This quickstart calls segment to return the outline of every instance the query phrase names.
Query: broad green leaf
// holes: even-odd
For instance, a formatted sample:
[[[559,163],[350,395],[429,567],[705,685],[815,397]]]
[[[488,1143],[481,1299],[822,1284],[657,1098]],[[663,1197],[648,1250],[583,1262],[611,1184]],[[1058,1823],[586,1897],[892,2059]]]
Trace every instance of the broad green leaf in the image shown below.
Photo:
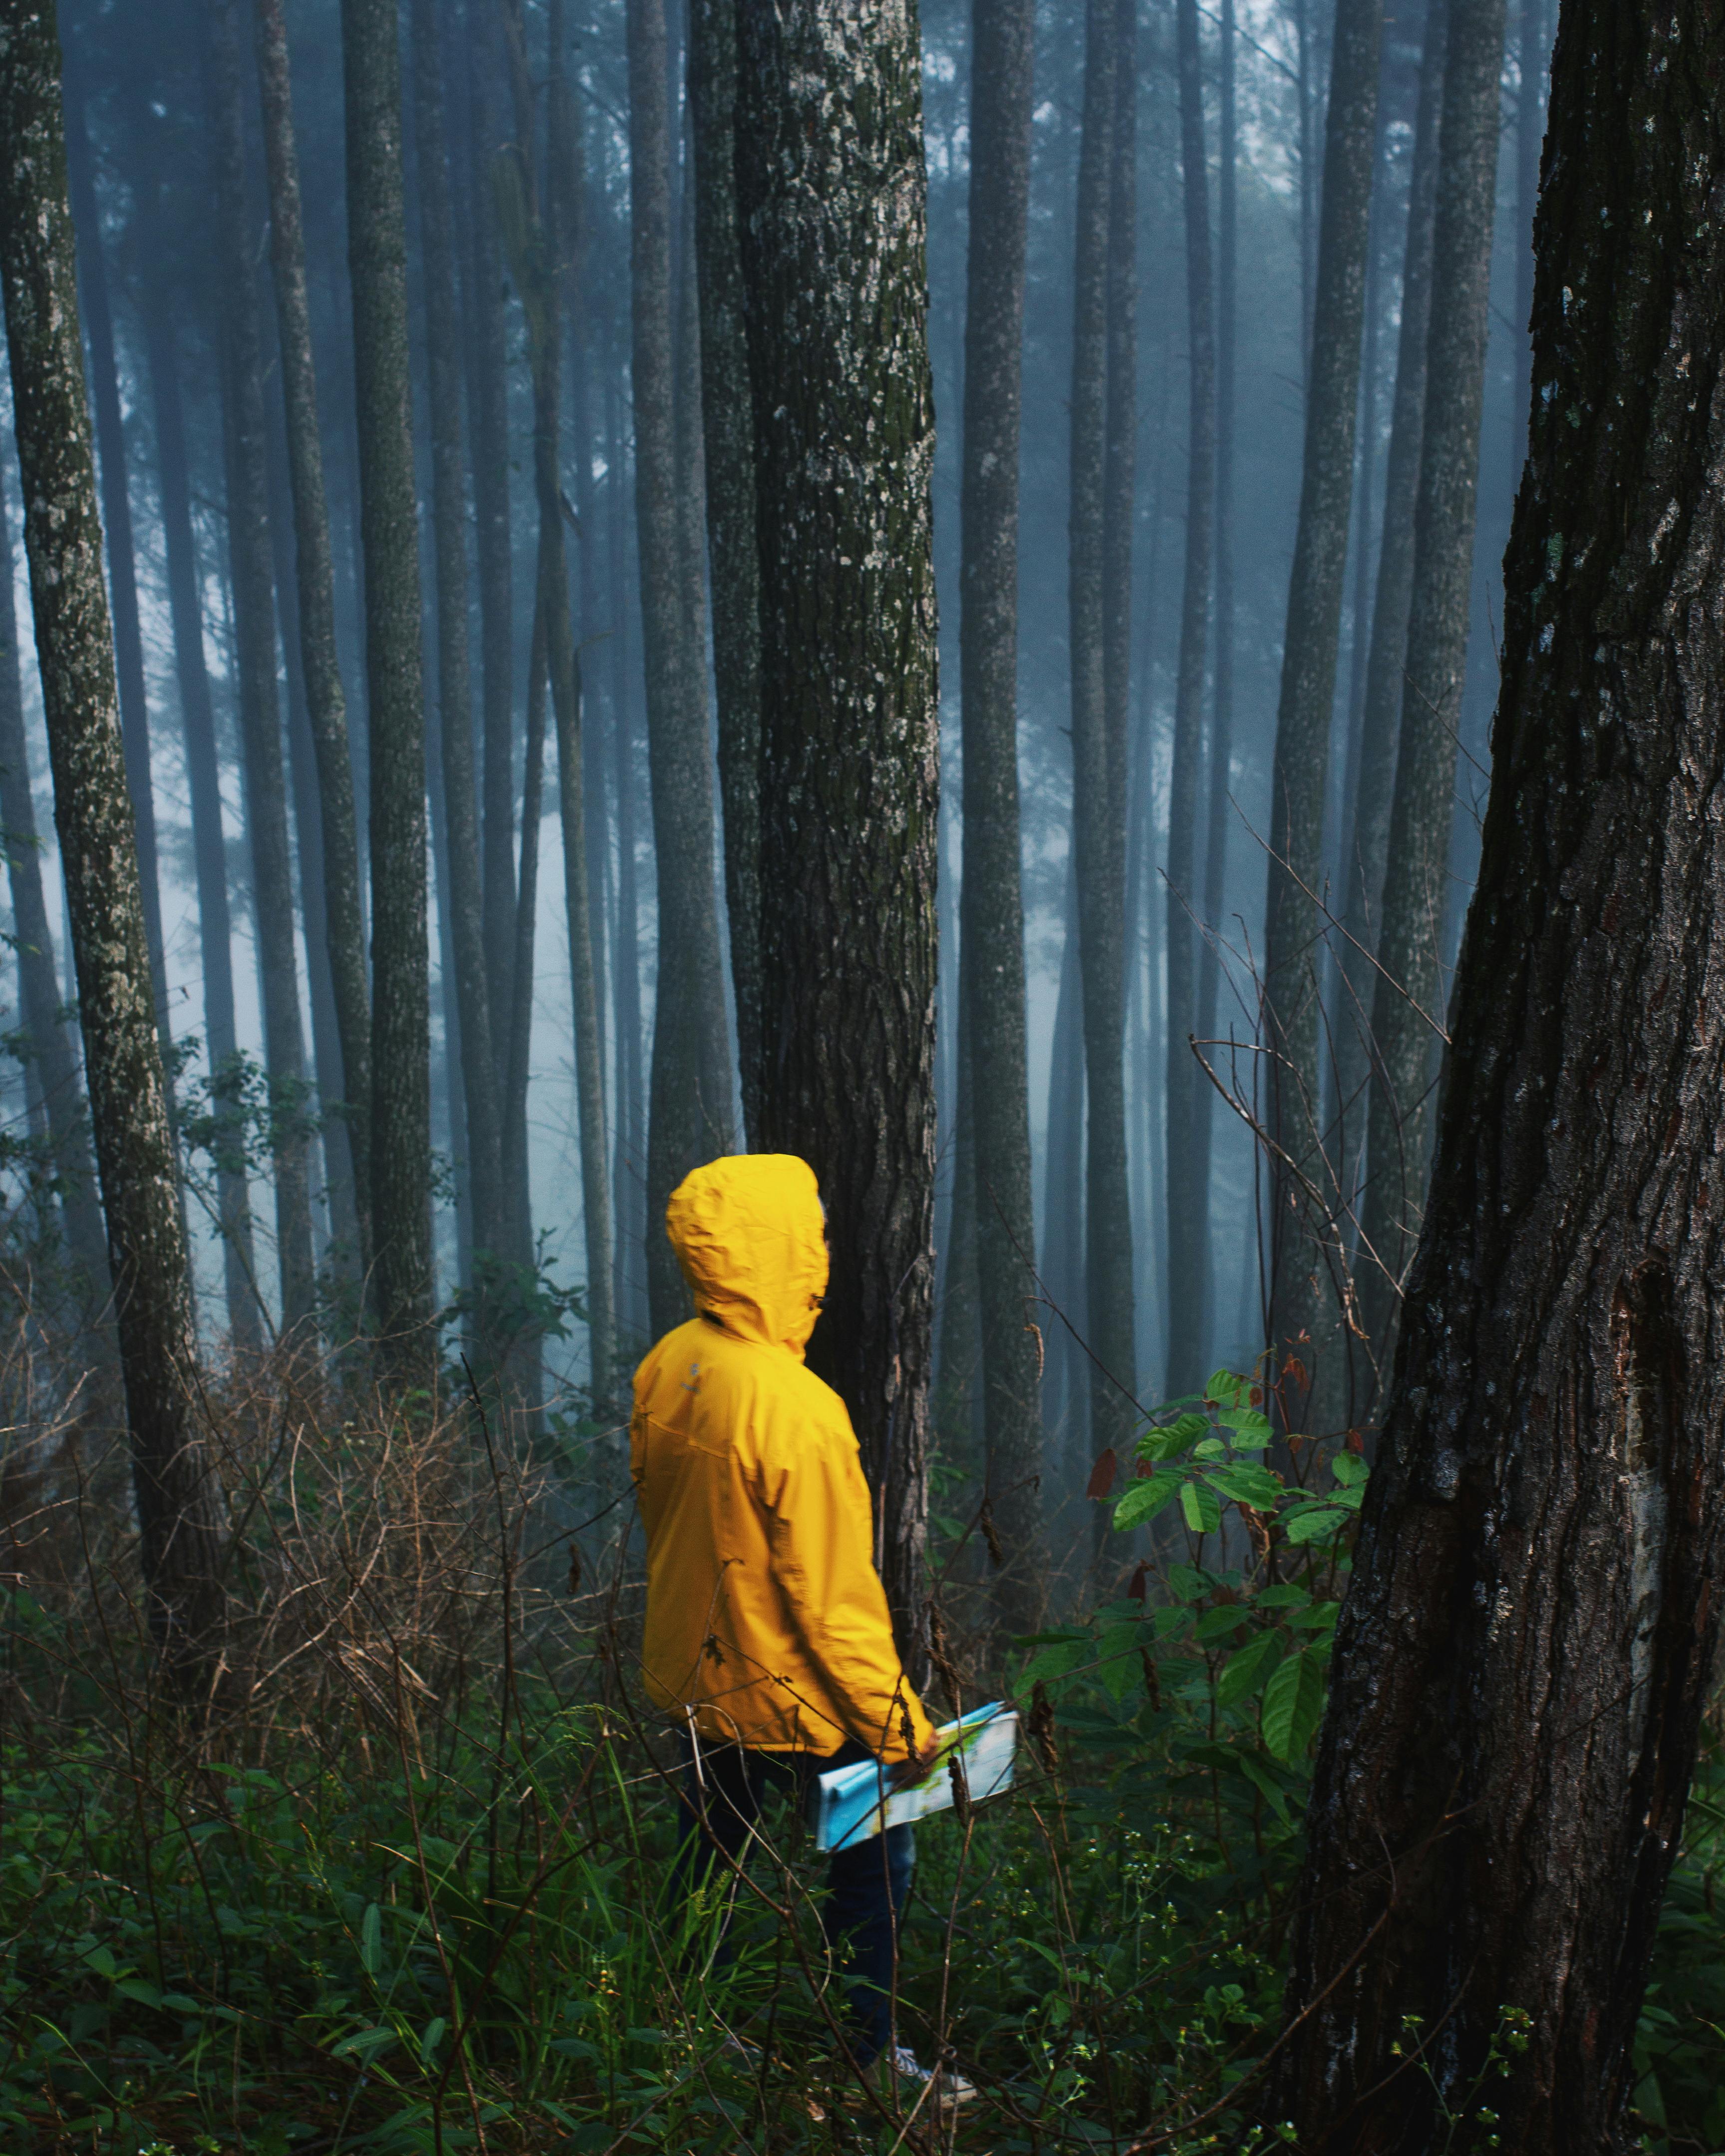
[[[1220,1419],[1224,1427],[1233,1433],[1236,1445],[1255,1448],[1270,1441],[1272,1430],[1268,1416],[1259,1409],[1241,1406],[1225,1411]]]
[[[1209,1479],[1219,1491],[1236,1502],[1246,1504],[1259,1511],[1274,1511],[1285,1495],[1285,1486],[1271,1471],[1255,1463],[1235,1461],[1225,1467],[1211,1471]]]
[[[1220,1438],[1210,1437],[1200,1441],[1194,1449],[1194,1459],[1209,1460],[1219,1460],[1225,1456],[1227,1448]]]
[[[1194,1628],[1194,1638],[1200,1643],[1208,1643],[1240,1628],[1247,1620],[1248,1612],[1243,1605],[1231,1604],[1208,1610],[1199,1618]]]
[[[367,1906],[362,1922],[360,1948],[362,1963],[367,1974],[374,1978],[378,1974],[382,1964],[381,1912],[378,1904],[373,1903]]]
[[[1265,1686],[1261,1710],[1261,1724],[1265,1744],[1274,1757],[1288,1763],[1303,1755],[1321,1720],[1324,1701],[1324,1678],[1322,1666],[1313,1650],[1302,1647],[1278,1666]]]
[[[422,2057],[428,2065],[431,2063],[437,2047],[446,2030],[447,2024],[445,2017],[437,2016],[429,2022],[420,2037],[419,2045]]]
[[[1221,1502],[1214,1491],[1204,1481],[1189,1479],[1183,1484],[1180,1492],[1181,1507],[1189,1528],[1194,1533],[1202,1535],[1216,1532],[1220,1526]]]
[[[1147,1478],[1132,1482],[1117,1502],[1113,1522],[1116,1531],[1126,1531],[1156,1517],[1178,1495],[1183,1478],[1177,1471],[1163,1469]]]
[[[360,2056],[367,2062],[382,2050],[397,2041],[396,2032],[388,2027],[376,2026],[357,2031],[336,2042],[331,2048],[332,2056]]]
[[[1291,1626],[1313,1630],[1333,1630],[1339,1613],[1340,1603],[1335,1600],[1327,1600],[1313,1604],[1310,1608],[1291,1614],[1286,1621]]]
[[[1151,1620],[1153,1637],[1159,1642],[1183,1636],[1192,1625],[1192,1612],[1189,1606],[1158,1609]]]
[[[1253,1697],[1261,1687],[1281,1652],[1283,1642],[1276,1632],[1265,1631],[1233,1654],[1217,1680],[1216,1694],[1219,1703],[1225,1707],[1238,1704]]]
[[[1194,1443],[1210,1434],[1213,1426],[1207,1416],[1189,1411],[1177,1417],[1173,1423],[1147,1430],[1137,1446],[1138,1456],[1162,1462],[1180,1457]]]
[[[1290,1608],[1306,1604],[1311,1599],[1308,1589],[1294,1584],[1278,1584],[1265,1588],[1255,1598],[1257,1606],[1265,1609]]]
[[[1348,1516],[1346,1512],[1322,1506],[1292,1513],[1286,1519],[1285,1530],[1288,1543],[1294,1544],[1304,1544],[1323,1539],[1335,1532],[1346,1524]]]
[[[1027,1686],[1068,1675],[1089,1653],[1089,1642],[1081,1640],[1045,1648],[1033,1658],[1022,1674],[1020,1683]]]
[[[1332,1474],[1337,1483],[1348,1487],[1366,1482],[1370,1471],[1368,1461],[1358,1455],[1345,1450],[1337,1454],[1331,1463]]]
[[[1101,1666],[1096,1674],[1105,1690],[1117,1702],[1141,1676],[1142,1666],[1137,1652],[1141,1637],[1138,1624],[1111,1627],[1102,1634],[1097,1650]]]
[[[1230,1406],[1236,1405],[1249,1398],[1252,1383],[1249,1378],[1224,1368],[1219,1368],[1211,1373],[1205,1385],[1205,1397]]]
[[[1208,1573],[1197,1568],[1177,1563],[1169,1565],[1167,1577],[1170,1592],[1181,1602],[1194,1602],[1209,1592],[1215,1584]]]

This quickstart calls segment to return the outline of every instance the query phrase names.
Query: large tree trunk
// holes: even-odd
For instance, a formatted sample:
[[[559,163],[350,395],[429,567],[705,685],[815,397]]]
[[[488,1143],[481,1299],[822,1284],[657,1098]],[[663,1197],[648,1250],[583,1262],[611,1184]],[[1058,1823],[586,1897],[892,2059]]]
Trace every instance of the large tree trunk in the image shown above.
[[[282,1333],[288,1336],[311,1317],[315,1292],[305,1099],[305,1065],[298,985],[295,903],[276,657],[276,636],[260,330],[249,238],[238,0],[213,0],[211,11],[216,218],[223,287],[224,440],[239,709],[274,1161]]]
[[[737,59],[736,0],[693,0],[688,90],[693,111],[696,207],[706,516],[711,559],[725,567],[711,581],[712,628],[729,938],[745,1132],[752,1140],[760,1113],[759,851],[760,670],[759,575],[755,524],[754,446],[737,215],[734,136]]]
[[[465,501],[457,287],[441,59],[435,0],[413,0],[412,19],[415,118],[422,237],[432,468],[441,775],[448,878],[444,896],[454,957],[460,1048],[459,1071],[475,1247],[495,1256],[502,1250],[499,1100],[485,960],[469,644]]]
[[[295,540],[297,611],[307,711],[317,770],[324,906],[331,983],[341,1044],[341,1095],[326,1105],[340,1127],[352,1178],[361,1277],[368,1274],[371,1257],[370,1166],[371,1020],[352,773],[346,701],[336,647],[333,569],[312,347],[302,214],[282,0],[256,0],[256,33],[270,212],[270,225]]]
[[[697,641],[678,478],[672,309],[669,121],[665,0],[630,0],[628,11],[634,398],[637,506],[654,827],[657,861],[660,961],[652,1050],[647,1173],[648,1272],[651,1327],[656,1333],[679,1322],[687,1310],[687,1295],[662,1224],[670,1190],[693,1167],[727,1150],[732,1141],[732,1091],[715,886],[713,781],[707,723],[704,657]]]
[[[1077,187],[1070,450],[1069,593],[1073,769],[1073,846],[1076,857],[1087,1101],[1086,1203],[1091,1441],[1094,1451],[1127,1445],[1136,1374],[1129,1197],[1124,1122],[1124,746],[1116,742],[1121,655],[1109,599],[1120,597],[1109,561],[1110,516],[1111,283],[1116,137],[1120,123],[1121,12],[1116,0],[1091,0],[1087,13],[1083,132]]]
[[[408,329],[399,43],[393,0],[342,0],[349,243],[365,581],[373,978],[371,1132],[373,1308],[388,1360],[405,1372],[423,1368],[431,1301],[429,976],[421,618]]]
[[[1270,1343],[1283,1384],[1283,1412],[1298,1429],[1311,1382],[1343,1353],[1337,1295],[1338,1197],[1322,1122],[1320,961],[1325,945],[1325,919],[1316,899],[1322,878],[1323,821],[1350,522],[1382,30],[1382,0],[1340,0],[1327,129],[1300,510],[1291,578],[1271,788],[1270,857],[1262,1004],[1271,1142]]]
[[[806,1157],[819,1177],[827,1209],[833,1281],[813,1344],[814,1362],[847,1400],[876,1497],[877,1558],[905,1653],[922,1661],[932,1276],[937,726],[931,486],[934,423],[926,331],[926,198],[917,17],[906,0],[747,0],[739,13],[738,187],[757,465],[762,649],[762,1143]]]
[[[611,666],[613,739],[618,835],[616,932],[613,971],[616,1045],[617,1101],[613,1188],[615,1197],[614,1302],[621,1333],[630,1343],[641,1341],[649,1324],[645,1306],[645,1129],[637,864],[639,833],[637,808],[632,618],[627,567],[627,498],[624,481],[626,455],[617,367],[607,367],[608,516],[608,569],[612,615],[616,626]]]
[[[1360,729],[1360,747],[1349,849],[1343,869],[1345,896],[1335,1042],[1337,1095],[1344,1116],[1343,1187],[1353,1204],[1363,1185],[1361,1135],[1368,1125],[1372,1014],[1378,940],[1414,573],[1414,535],[1426,390],[1426,351],[1432,293],[1432,240],[1446,37],[1447,0],[1428,0],[1410,173],[1395,382],[1386,460],[1381,541]],[[1375,1258],[1362,1245],[1354,1258],[1353,1276],[1363,1300]],[[1382,1358],[1376,1360],[1376,1391],[1389,1374]]]
[[[66,886],[97,1162],[107,1226],[150,1625],[160,1650],[183,1680],[202,1680],[211,1669],[221,1604],[212,1477],[189,1409],[194,1359],[190,1281],[121,736],[81,345],[59,87],[59,52],[52,5],[15,0],[0,21],[0,258],[35,634],[54,778],[56,824]]]
[[[1193,923],[1205,665],[1213,569],[1216,428],[1215,335],[1197,0],[1177,0],[1176,19],[1180,105],[1189,351],[1189,471],[1185,554],[1171,773],[1166,896],[1167,1038],[1165,1114],[1169,1262],[1167,1388],[1178,1396],[1194,1391],[1203,1383],[1206,1338],[1205,1285],[1209,1240],[1209,1180],[1198,1181],[1199,1120],[1209,1116],[1191,1045],[1196,1023],[1197,933]]]
[[[1373,1015],[1373,1068],[1359,1295],[1363,1327],[1383,1367],[1394,1327],[1400,1282],[1418,1235],[1431,1134],[1437,1043],[1443,1022],[1440,954],[1447,905],[1456,750],[1466,672],[1498,146],[1506,0],[1450,0],[1433,239],[1433,290],[1443,300],[1431,307],[1409,613],[1394,795],[1389,822]]]
[[[33,1062],[46,1116],[69,1257],[78,1271],[80,1315],[88,1320],[103,1313],[110,1293],[109,1266],[81,1081],[64,1022],[44,886],[22,697],[14,597],[14,562],[8,510],[0,493],[0,841],[6,855],[21,988],[21,1016],[26,1040],[13,1051]]]
[[[1310,2156],[1430,2150],[1489,2106],[1493,2137],[1522,2156],[1628,2149],[1633,2036],[1714,1666],[1725,1502],[1718,1278],[1725,1188],[1717,1144],[1725,891],[1716,807],[1725,777],[1725,645],[1715,600],[1725,547],[1725,240],[1714,207],[1725,172],[1717,8],[1566,0],[1554,68],[1534,305],[1535,382],[1530,455],[1510,541],[1492,789],[1456,988],[1438,1152],[1377,1470],[1368,1490],[1311,1807],[1280,2080],[1269,2103]],[[1456,0],[1450,92],[1462,113],[1497,74],[1489,10]]]
[[[239,1066],[228,872],[213,708],[205,658],[200,567],[191,513],[191,493],[177,340],[170,289],[152,279],[143,288],[143,323],[157,452],[157,478],[172,631],[180,699],[198,900],[206,1055],[212,1080],[218,1223],[222,1242],[225,1306],[230,1338],[243,1348],[255,1348],[262,1338],[243,1133],[235,1127],[228,1080]]]

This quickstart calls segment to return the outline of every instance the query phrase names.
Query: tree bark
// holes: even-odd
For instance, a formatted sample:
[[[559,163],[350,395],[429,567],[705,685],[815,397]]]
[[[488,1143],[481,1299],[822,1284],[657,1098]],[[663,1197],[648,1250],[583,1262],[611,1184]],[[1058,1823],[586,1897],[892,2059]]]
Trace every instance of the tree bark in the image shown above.
[[[1019,481],[1034,27],[1034,0],[974,0],[970,121],[971,157],[963,427],[960,680],[963,762],[961,976],[971,1063],[973,1200],[983,1343],[983,1394],[988,1488],[1011,1564],[996,1584],[1001,1620],[1011,1631],[1033,1629],[1042,1592],[1040,1353],[1034,1322],[1035,1234],[1029,1122],[1018,747],[1017,654]]]
[[[1322,882],[1323,821],[1351,510],[1382,27],[1382,0],[1341,0],[1337,18],[1322,187],[1301,501],[1290,589],[1274,762],[1262,1004],[1271,1137],[1270,1332],[1284,1413],[1296,1430],[1319,1366],[1343,1354],[1336,1291],[1338,1195],[1322,1123],[1320,963],[1326,924],[1314,897]]]
[[[431,1300],[429,976],[421,618],[408,330],[400,57],[393,0],[342,0],[349,241],[365,579],[373,978],[371,1127],[373,1306],[387,1359],[404,1373],[423,1368]]]
[[[358,1231],[360,1276],[369,1276],[372,1251],[370,1193],[371,1016],[347,710],[337,654],[332,561],[311,336],[302,213],[283,0],[256,0],[256,34],[270,213],[270,245],[278,321],[296,555],[296,599],[308,716],[317,770],[324,902],[331,982],[341,1043],[342,1095],[330,1104],[345,1136]]]
[[[615,1303],[620,1333],[629,1341],[642,1341],[647,1324],[644,1301],[645,1145],[637,857],[639,833],[636,803],[634,641],[627,562],[627,500],[624,480],[626,455],[617,367],[606,367],[608,567],[613,618],[617,625],[612,670],[614,778],[618,831],[616,938],[613,969],[616,1040],[617,1102],[613,1189],[615,1194]]]
[[[1085,1116],[1084,1052],[1075,869],[1069,867],[1064,900],[1064,933],[1050,1066],[1041,1271],[1047,1302],[1049,1381],[1045,1398],[1053,1429],[1063,1438],[1070,1485],[1081,1491],[1091,1464],[1079,1409],[1087,1371],[1076,1340],[1086,1337],[1083,1158]]]
[[[807,1158],[823,1186],[832,1254],[832,1285],[812,1345],[814,1363],[846,1399],[876,1498],[876,1558],[912,1673],[923,1660],[927,1413],[932,1325],[937,790],[937,649],[932,547],[932,401],[927,343],[926,212],[918,21],[906,0],[746,0],[739,13],[738,188],[757,465],[762,665],[762,1143]]]
[[[672,309],[669,128],[665,0],[630,0],[628,12],[633,354],[636,488],[652,805],[658,878],[660,963],[652,1050],[647,1162],[647,1255],[650,1322],[656,1334],[680,1321],[687,1308],[686,1291],[661,1224],[670,1192],[693,1167],[726,1151],[732,1142],[732,1092],[715,888],[713,777],[708,739],[704,659],[697,646],[679,490]]]
[[[711,559],[725,569],[711,581],[728,928],[745,1132],[752,1141],[760,1119],[759,843],[760,675],[759,572],[756,532],[754,445],[736,196],[735,130],[737,50],[736,0],[693,0],[688,90],[693,110],[696,234],[707,530]]]
[[[1340,1011],[1336,1028],[1337,1093],[1349,1127],[1363,1135],[1368,1122],[1376,950],[1378,942],[1414,572],[1414,538],[1426,389],[1426,347],[1432,299],[1432,242],[1447,23],[1447,0],[1428,0],[1410,174],[1395,382],[1386,461],[1382,532],[1360,732],[1360,751],[1349,850],[1344,866],[1345,901],[1340,967]],[[1343,1156],[1344,1189],[1351,1194],[1363,1189],[1364,1144],[1356,1137]],[[1353,1262],[1357,1291],[1363,1297],[1375,1258],[1362,1245]],[[1388,1378],[1387,1363],[1378,1361],[1377,1383]]]
[[[15,0],[0,21],[0,257],[36,642],[54,776],[56,823],[69,903],[98,1170],[106,1219],[146,1596],[152,1635],[171,1668],[187,1683],[209,1675],[221,1606],[213,1491],[206,1457],[189,1411],[194,1359],[190,1283],[121,727],[78,310],[74,239],[68,200],[59,46],[52,5]]]
[[[298,988],[295,903],[279,692],[260,326],[249,238],[239,0],[211,0],[216,222],[223,286],[223,398],[230,571],[234,596],[237,685],[270,1107],[270,1139],[275,1168],[281,1333],[290,1335],[310,1318],[315,1297],[307,1143],[304,1039]]]
[[[440,757],[449,875],[447,892],[460,1040],[460,1075],[475,1246],[495,1257],[502,1249],[499,1103],[485,958],[468,626],[465,467],[454,245],[436,0],[413,0],[414,103],[423,252],[429,419],[431,430]]]
[[[1198,1180],[1199,1118],[1209,1115],[1192,1047],[1196,1018],[1197,934],[1193,923],[1205,665],[1214,556],[1216,426],[1215,332],[1197,0],[1177,0],[1176,23],[1180,103],[1189,352],[1189,471],[1185,553],[1171,773],[1167,878],[1167,986],[1166,1144],[1169,1260],[1167,1387],[1176,1396],[1196,1391],[1204,1376],[1209,1190]]]
[[[1456,988],[1438,1152],[1377,1469],[1368,1486],[1312,1800],[1280,2079],[1270,2104],[1312,2156],[1425,2149],[1488,2103],[1501,2145],[1530,2156],[1629,2148],[1632,2041],[1714,1666],[1725,1501],[1719,1313],[1722,871],[1717,803],[1725,774],[1725,646],[1716,598],[1725,550],[1725,241],[1714,208],[1725,167],[1717,74],[1725,30],[1716,0],[1653,11],[1567,0],[1554,64],[1534,304],[1534,424],[1510,543],[1491,794]],[[1456,0],[1453,106],[1483,105],[1491,25]]]
[[[1490,290],[1506,0],[1450,0],[1433,234],[1433,290],[1444,301],[1431,307],[1407,646],[1373,1010],[1374,1075],[1367,1137],[1370,1167],[1362,1224],[1367,1257],[1360,1278],[1361,1322],[1382,1367],[1386,1367],[1400,1283],[1417,1239],[1433,1123],[1435,1050],[1443,1021],[1440,952],[1447,901],[1456,746],[1466,669]]]

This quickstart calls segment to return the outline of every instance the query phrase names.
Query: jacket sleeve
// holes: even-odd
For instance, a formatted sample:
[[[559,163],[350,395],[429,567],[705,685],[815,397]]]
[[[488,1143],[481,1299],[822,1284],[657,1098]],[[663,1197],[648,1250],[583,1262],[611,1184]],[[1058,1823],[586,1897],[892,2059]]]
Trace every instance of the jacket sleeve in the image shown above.
[[[762,1466],[762,1493],[770,1520],[772,1567],[803,1645],[843,1708],[850,1735],[887,1762],[907,1756],[906,1727],[922,1751],[932,1741],[932,1723],[900,1662],[884,1590],[872,1561],[872,1511],[868,1490],[850,1432],[809,1431],[793,1446],[768,1445]]]

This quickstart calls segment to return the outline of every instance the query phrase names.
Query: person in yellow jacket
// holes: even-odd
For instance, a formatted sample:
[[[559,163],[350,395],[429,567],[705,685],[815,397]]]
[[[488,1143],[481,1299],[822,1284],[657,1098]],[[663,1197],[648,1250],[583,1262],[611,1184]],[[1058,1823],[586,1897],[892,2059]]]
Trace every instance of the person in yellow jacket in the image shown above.
[[[670,1197],[666,1226],[699,1314],[655,1344],[635,1373],[631,1469],[647,1541],[647,1599],[643,1655],[645,1689],[683,1734],[686,1827],[672,1891],[685,1902],[720,1865],[743,1861],[770,1789],[800,1795],[810,1774],[870,1757],[897,1784],[920,1779],[933,1754],[934,1728],[901,1666],[873,1556],[872,1507],[845,1405],[803,1360],[829,1278],[824,1223],[814,1171],[793,1155],[756,1154],[721,1158],[693,1171]],[[931,2077],[891,2036],[896,1920],[915,1863],[911,1828],[901,1825],[832,1856],[823,1919],[830,1946],[845,1953],[854,2056],[865,2067],[881,2059],[916,2082]],[[969,2087],[948,2078],[947,2097]]]

